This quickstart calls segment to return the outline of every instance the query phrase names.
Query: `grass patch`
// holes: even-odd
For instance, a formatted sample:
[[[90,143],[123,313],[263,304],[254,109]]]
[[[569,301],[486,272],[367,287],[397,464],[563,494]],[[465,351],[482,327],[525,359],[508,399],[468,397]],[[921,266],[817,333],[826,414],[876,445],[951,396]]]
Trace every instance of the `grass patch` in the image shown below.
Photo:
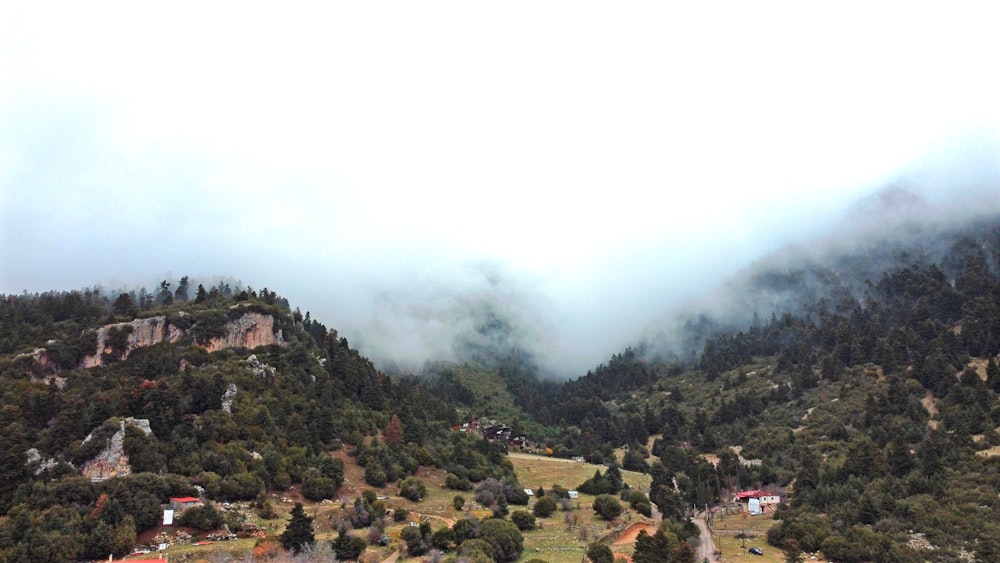
[[[784,551],[766,543],[766,531],[779,523],[767,514],[752,516],[745,513],[722,516],[718,516],[714,519],[712,528],[714,541],[717,549],[721,549],[725,561],[742,562],[783,562],[786,560]],[[763,552],[763,556],[751,555],[745,550],[751,547],[759,547]],[[742,532],[749,537],[745,541],[736,535]]]

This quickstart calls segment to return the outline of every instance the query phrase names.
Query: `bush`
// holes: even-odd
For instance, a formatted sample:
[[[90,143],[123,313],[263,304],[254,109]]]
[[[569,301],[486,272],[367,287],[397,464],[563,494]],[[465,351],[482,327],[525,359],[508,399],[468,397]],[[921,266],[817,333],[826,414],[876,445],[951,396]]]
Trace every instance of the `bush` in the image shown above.
[[[640,450],[636,447],[631,447],[624,457],[623,464],[623,468],[627,470],[636,471],[649,474],[650,468],[649,464],[645,460]]]
[[[492,563],[496,560],[495,549],[490,543],[481,539],[476,538],[466,540],[460,545],[457,551],[462,560],[472,563]]]
[[[533,512],[536,517],[546,518],[552,515],[556,511],[557,505],[556,500],[549,496],[538,498],[533,508]]]
[[[456,495],[453,499],[453,505],[456,510],[462,510],[465,502],[463,497],[460,495]]]
[[[452,529],[455,534],[455,541],[461,543],[467,540],[475,538],[478,536],[478,529],[481,522],[475,518],[466,518],[457,521]]]
[[[419,527],[413,526],[408,526],[403,529],[401,533],[401,538],[406,542],[408,555],[413,556],[421,555],[427,552],[430,547],[430,533],[424,533],[424,525]]]
[[[387,475],[380,465],[376,463],[370,462],[365,468],[364,479],[367,484],[376,487],[384,487],[387,481]]]
[[[332,498],[336,493],[337,487],[334,479],[323,476],[317,469],[310,468],[303,479],[301,486],[301,491],[304,497],[311,500],[318,501]]]
[[[393,518],[394,522],[403,522],[407,520],[408,516],[408,510],[401,508],[396,508],[393,513]]]
[[[611,495],[607,494],[603,494],[596,497],[593,504],[593,509],[598,516],[605,520],[611,520],[618,517],[622,511],[622,506],[618,499]]]
[[[511,515],[511,520],[517,527],[520,531],[527,531],[534,530],[536,526],[535,518],[530,512],[523,510],[513,511]]]
[[[508,520],[492,518],[481,522],[479,529],[479,538],[492,545],[495,551],[494,558],[497,562],[516,561],[523,550],[523,536],[515,524]]]
[[[596,542],[589,545],[586,552],[587,558],[593,563],[613,563],[614,559],[614,555],[611,549],[605,544]]]
[[[179,525],[191,527],[204,531],[213,530],[223,525],[223,517],[214,507],[210,502],[204,506],[194,507],[186,509],[176,520]]]
[[[631,507],[644,516],[650,517],[652,512],[651,505],[647,497],[642,493],[638,491],[632,491],[629,496],[629,503]]]
[[[553,485],[550,492],[552,496],[557,499],[564,498],[569,499],[569,490],[564,487],[557,485]]]
[[[412,501],[417,502],[421,501],[426,493],[426,487],[420,479],[414,477],[410,477],[400,482],[400,496]]]
[[[472,485],[468,478],[464,477],[460,477],[452,473],[449,473],[446,478],[445,482],[445,486],[450,489],[455,490],[467,491],[472,489]]]
[[[434,548],[443,551],[449,551],[454,543],[456,538],[455,533],[452,529],[445,526],[434,532],[431,537],[431,543]]]

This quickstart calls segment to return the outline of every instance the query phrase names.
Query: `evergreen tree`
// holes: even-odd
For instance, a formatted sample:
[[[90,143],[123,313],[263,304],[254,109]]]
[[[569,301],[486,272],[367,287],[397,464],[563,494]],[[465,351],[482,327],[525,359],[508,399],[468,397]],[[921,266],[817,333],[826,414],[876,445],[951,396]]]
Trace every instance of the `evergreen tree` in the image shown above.
[[[354,560],[358,558],[365,549],[366,543],[364,539],[350,534],[345,525],[341,525],[339,529],[337,538],[331,542],[331,546],[338,560]]]
[[[112,309],[115,315],[122,316],[128,318],[133,318],[136,316],[137,312],[136,306],[131,297],[128,293],[121,293],[115,301]]]
[[[189,280],[187,276],[183,276],[180,280],[176,289],[174,293],[174,300],[181,302],[185,302],[189,300]]]
[[[986,371],[988,385],[996,392],[1000,393],[1000,368],[997,364],[994,357],[991,356],[988,361]]]
[[[314,543],[315,539],[314,531],[311,517],[307,516],[301,503],[296,502],[291,512],[291,517],[287,526],[280,536],[280,540],[283,547],[287,550],[291,550],[296,554],[305,547]]]
[[[384,439],[385,443],[391,446],[397,445],[402,441],[403,431],[402,425],[399,418],[395,413],[390,417],[390,421],[384,433]]]
[[[170,290],[170,282],[163,280],[160,285],[160,289],[156,297],[156,304],[161,305],[171,305],[173,302],[173,295]]]

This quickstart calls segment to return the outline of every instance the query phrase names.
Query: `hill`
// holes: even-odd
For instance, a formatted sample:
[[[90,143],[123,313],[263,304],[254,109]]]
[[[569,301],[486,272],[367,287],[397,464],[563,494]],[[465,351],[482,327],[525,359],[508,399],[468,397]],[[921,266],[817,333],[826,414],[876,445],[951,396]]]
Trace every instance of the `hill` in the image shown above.
[[[413,381],[385,376],[336,332],[290,308],[287,301],[268,289],[199,286],[190,299],[188,278],[183,278],[174,292],[165,280],[157,294],[92,290],[2,296],[0,300],[0,385],[0,560],[76,560],[128,553],[138,533],[157,524],[168,498],[193,496],[217,502],[254,501],[265,511],[268,491],[300,490],[311,501],[336,498],[344,480],[344,463],[329,453],[349,446],[370,485],[400,482],[424,467],[435,467],[478,482],[488,478],[502,479],[516,489],[516,480],[500,446],[450,431],[458,420],[456,410]]]
[[[628,349],[580,378],[562,385],[553,411],[537,414],[565,421],[556,445],[595,460],[607,459],[613,446],[628,445],[646,457],[625,460],[627,468],[649,463],[654,476],[652,499],[660,485],[673,492],[674,481],[684,505],[726,503],[737,490],[762,488],[788,492],[777,515],[782,521],[768,536],[770,543],[788,550],[822,551],[825,557],[840,561],[946,561],[964,557],[994,560],[1000,537],[996,446],[1000,441],[1000,370],[997,366],[1000,338],[1000,219],[982,217],[972,222],[924,228],[910,223],[904,237],[895,231],[850,245],[844,252],[813,253],[808,261],[783,256],[763,262],[735,284],[746,308],[729,323],[704,318],[699,337],[704,344],[697,354],[666,354],[652,342]],[[756,297],[781,295],[770,303]],[[652,436],[656,437],[647,453],[643,447]]]
[[[688,554],[698,530],[688,524],[694,506],[734,507],[734,493],[751,488],[781,496],[766,540],[793,556],[802,549],[839,561],[994,560],[1000,551],[1000,366],[1000,218],[983,214],[967,221],[921,223],[901,215],[876,230],[869,221],[835,244],[767,256],[733,281],[716,305],[658,337],[623,350],[582,376],[566,382],[545,381],[505,320],[493,312],[477,323],[458,362],[429,362],[418,376],[382,373],[345,339],[267,289],[197,286],[182,277],[174,291],[165,279],[157,292],[88,290],[1,296],[0,314],[0,560],[70,560],[126,553],[140,532],[155,526],[169,497],[196,495],[208,501],[247,503],[262,515],[274,510],[268,494],[299,498],[311,504],[337,498],[367,515],[351,525],[378,531],[390,515],[372,499],[358,497],[357,479],[368,488],[418,491],[417,474],[434,482],[437,500],[465,491],[498,517],[530,501],[506,452],[507,442],[451,430],[462,422],[489,417],[546,452],[648,475],[636,504],[652,502],[667,522],[657,540],[635,548]],[[619,492],[619,479],[600,472],[576,486],[586,493]],[[406,549],[427,549],[432,532],[421,529]],[[355,483],[345,489],[345,471],[353,472]],[[439,540],[450,551],[463,542]]]

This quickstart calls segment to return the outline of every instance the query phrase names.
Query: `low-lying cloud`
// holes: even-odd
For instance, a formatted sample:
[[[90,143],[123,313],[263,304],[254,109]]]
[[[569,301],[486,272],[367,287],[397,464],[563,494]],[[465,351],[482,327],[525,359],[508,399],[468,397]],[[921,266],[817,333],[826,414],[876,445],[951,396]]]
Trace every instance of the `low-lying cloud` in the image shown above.
[[[277,12],[204,8],[196,19],[137,8],[109,13],[89,6],[55,17],[44,9],[23,8],[0,16],[0,292],[158,284],[164,278],[225,276],[277,291],[383,364],[418,370],[426,359],[461,358],[490,347],[525,350],[549,376],[577,376],[624,347],[646,338],[730,276],[789,243],[820,247],[859,215],[849,205],[895,182],[923,198],[931,212],[958,217],[968,207],[996,206],[1000,84],[987,72],[1000,46],[987,18],[914,9],[905,29],[894,24],[897,13],[831,14],[821,16],[755,7],[722,22],[711,9],[666,7],[607,10],[597,7],[420,7],[400,4],[397,11],[340,7]]]

